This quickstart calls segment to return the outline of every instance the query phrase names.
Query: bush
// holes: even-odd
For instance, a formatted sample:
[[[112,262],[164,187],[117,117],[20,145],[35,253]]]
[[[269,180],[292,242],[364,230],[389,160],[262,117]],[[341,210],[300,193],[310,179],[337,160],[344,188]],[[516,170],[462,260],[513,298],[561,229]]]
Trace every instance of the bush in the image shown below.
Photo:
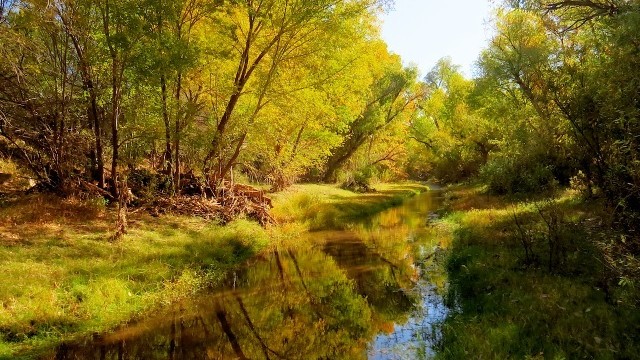
[[[431,165],[430,174],[432,178],[445,183],[455,183],[464,181],[478,174],[480,167],[484,161],[476,153],[465,148],[459,148],[444,152],[435,159],[431,160]]]
[[[160,174],[154,173],[148,170],[142,169],[137,169],[128,174],[128,185],[136,198],[142,202],[155,199],[159,195],[167,195],[172,193],[172,180],[170,175]]]
[[[520,158],[505,156],[492,159],[480,169],[480,177],[483,181],[489,187],[489,191],[496,194],[530,193],[550,190],[556,185],[556,181],[553,175],[553,167],[544,163],[534,158]]]
[[[375,170],[373,166],[369,166],[355,172],[344,181],[341,186],[342,189],[348,190],[359,193],[365,193],[372,192],[371,182],[374,176]]]

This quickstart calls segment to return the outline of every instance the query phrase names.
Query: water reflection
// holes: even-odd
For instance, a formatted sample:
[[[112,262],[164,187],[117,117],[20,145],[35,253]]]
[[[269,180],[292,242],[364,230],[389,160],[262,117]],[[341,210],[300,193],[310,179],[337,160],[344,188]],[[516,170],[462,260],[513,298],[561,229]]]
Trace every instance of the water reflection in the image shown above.
[[[429,234],[428,223],[429,213],[439,205],[435,194],[424,194],[400,207],[381,214],[353,227],[350,231],[317,232],[310,235],[309,246],[297,246],[306,250],[281,249],[262,256],[233,274],[222,288],[176,306],[162,313],[112,333],[82,342],[63,345],[47,358],[64,359],[350,359],[423,358],[432,354],[431,346],[436,332],[433,325],[444,318],[446,311],[431,281],[428,261],[437,245]]]

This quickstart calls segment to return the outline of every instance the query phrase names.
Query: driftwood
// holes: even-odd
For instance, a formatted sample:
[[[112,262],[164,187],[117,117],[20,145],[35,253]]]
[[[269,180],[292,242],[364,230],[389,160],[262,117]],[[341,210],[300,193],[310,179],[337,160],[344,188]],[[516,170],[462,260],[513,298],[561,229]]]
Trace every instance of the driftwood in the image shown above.
[[[258,221],[261,225],[273,224],[275,221],[268,211],[272,208],[271,199],[265,196],[263,191],[250,186],[237,184],[228,184],[223,187],[218,187],[216,197],[223,208],[223,220],[228,221],[243,215]]]
[[[272,207],[272,200],[266,196],[262,190],[246,185],[225,183],[217,186],[213,191],[211,186],[205,186],[199,183],[195,177],[188,177],[183,181],[190,186],[182,194],[171,197],[160,197],[155,199],[149,204],[144,207],[155,216],[169,213],[173,214],[198,216],[207,219],[218,219],[226,223],[242,216],[246,216],[257,221],[263,226],[275,223],[275,221],[269,212]]]
[[[192,172],[187,173],[180,176],[180,182],[179,187],[181,194],[188,195],[201,195],[205,194],[205,186],[196,175]]]
[[[216,219],[226,223],[243,216],[256,220],[263,226],[276,222],[269,213],[272,206],[272,200],[266,196],[264,191],[251,186],[226,182],[205,182],[191,172],[182,175],[178,194],[171,194],[166,188],[162,174],[153,173],[149,171],[140,171],[135,173],[131,173],[125,188],[119,192],[122,196],[115,198],[111,192],[83,179],[78,179],[69,186],[68,194],[79,195],[86,197],[102,197],[113,203],[118,204],[118,209],[141,210],[147,211],[153,215],[170,214],[196,216],[211,220]],[[118,226],[118,232],[124,233],[125,227]],[[118,217],[124,220],[125,216]]]
[[[105,198],[110,201],[114,201],[113,195],[107,191],[90,182],[82,180],[81,179],[78,183],[79,188],[85,192],[87,194],[88,194],[96,196],[101,196]]]
[[[223,207],[214,200],[209,199],[198,196],[175,196],[173,197],[161,197],[145,207],[152,215],[157,216],[164,214],[169,214],[197,216],[210,220],[220,218]]]

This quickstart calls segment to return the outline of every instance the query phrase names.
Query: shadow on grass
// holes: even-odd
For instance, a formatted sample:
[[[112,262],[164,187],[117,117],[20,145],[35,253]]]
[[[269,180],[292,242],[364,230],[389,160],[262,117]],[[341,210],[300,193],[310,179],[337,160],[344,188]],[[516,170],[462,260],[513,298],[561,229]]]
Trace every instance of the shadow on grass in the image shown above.
[[[115,217],[108,211],[103,203],[70,199],[63,199],[54,195],[44,194],[33,194],[25,196],[13,197],[0,203],[0,246],[36,245],[40,242],[63,238],[65,233],[70,231],[79,234],[103,234],[110,230],[115,222]]]
[[[257,254],[268,242],[268,233],[256,223],[240,220],[223,227],[197,218],[169,217],[156,218],[133,214],[130,232],[120,241],[113,243],[108,241],[112,229],[109,214],[104,210],[91,212],[85,205],[59,204],[64,211],[53,212],[57,204],[42,205],[44,201],[3,206],[0,212],[0,218],[12,220],[0,226],[0,266],[3,270],[0,280],[0,358],[11,357],[24,352],[47,348],[63,339],[88,333],[105,331],[139,316],[152,308],[190,295],[221,280],[228,270]]]
[[[450,283],[447,300],[453,311],[442,327],[443,339],[440,345],[439,358],[456,359],[469,357],[482,358],[636,358],[640,350],[640,315],[634,305],[610,299],[603,287],[604,266],[598,260],[593,241],[584,227],[576,226],[579,222],[573,215],[584,216],[584,205],[573,201],[560,202],[558,206],[567,215],[566,231],[559,236],[563,243],[564,261],[550,271],[548,238],[543,236],[533,237],[532,250],[537,255],[535,261],[526,261],[519,231],[510,212],[499,209],[514,209],[520,219],[521,225],[535,234],[544,234],[546,226],[536,208],[521,206],[497,198],[489,199],[496,207],[478,211],[464,207],[477,201],[463,198],[456,204],[458,211],[449,215],[449,220],[457,224],[446,265]],[[543,213],[550,209],[542,208]],[[491,221],[485,220],[492,215]]]

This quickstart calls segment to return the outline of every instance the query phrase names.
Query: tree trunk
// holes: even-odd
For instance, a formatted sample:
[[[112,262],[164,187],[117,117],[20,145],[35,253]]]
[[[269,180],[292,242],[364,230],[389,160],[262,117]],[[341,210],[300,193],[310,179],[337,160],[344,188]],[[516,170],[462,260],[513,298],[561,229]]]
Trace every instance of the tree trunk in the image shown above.
[[[112,59],[112,96],[111,133],[112,157],[111,168],[112,194],[115,199],[119,199],[118,178],[119,146],[119,120],[121,108],[120,107],[120,90],[118,76],[119,68],[118,64],[117,53],[114,52]]]
[[[94,180],[98,180],[98,186],[103,190],[105,186],[104,167],[102,137],[101,124],[97,102],[97,94],[92,80],[91,71],[86,56],[85,49],[80,43],[78,36],[75,32],[69,18],[60,10],[58,14],[63,23],[66,32],[70,37],[78,58],[80,74],[82,79],[83,89],[88,92],[89,96],[88,112],[90,119],[90,125],[93,129],[95,138],[95,146],[91,161],[95,164],[96,173],[93,174]]]
[[[165,129],[165,151],[163,157],[163,168],[168,174],[172,174],[172,160],[171,137],[171,127],[168,110],[167,100],[167,93],[166,78],[164,74],[160,78],[161,85],[162,101],[162,110]]]
[[[121,182],[117,183],[117,187],[119,187],[119,191],[120,196],[118,200],[118,212],[116,222],[116,231],[114,236],[114,240],[117,240],[127,233],[127,218],[129,195],[129,189],[127,184],[127,180],[125,177]]]
[[[104,189],[105,185],[104,159],[103,154],[101,123],[100,119],[98,115],[96,95],[91,80],[89,80],[89,84],[91,103],[91,112],[93,119],[93,124],[95,140],[95,158],[97,166],[97,173],[96,175],[99,187]]]
[[[105,9],[103,15],[103,29],[106,37],[111,59],[111,83],[112,93],[111,100],[112,104],[111,113],[111,131],[112,155],[111,172],[112,194],[115,199],[119,199],[118,178],[119,144],[119,136],[118,132],[119,128],[119,121],[121,109],[120,103],[121,93],[121,86],[124,70],[124,66],[119,56],[118,51],[111,42],[110,15],[110,2],[107,0],[105,4]]]
[[[363,135],[359,135],[356,139],[350,138],[339,148],[335,152],[328,160],[325,171],[322,177],[322,181],[326,183],[332,183],[337,181],[337,172],[348,160],[364,142],[367,137]]]
[[[119,149],[119,137],[118,130],[119,106],[114,99],[112,119],[111,125],[112,137],[111,141],[112,143],[112,148],[113,152],[112,157],[111,167],[112,185],[113,183],[112,191],[113,197],[117,200],[119,196],[118,185],[118,173]],[[114,87],[114,92],[117,91]]]
[[[181,170],[180,153],[180,144],[182,121],[181,123],[182,114],[180,110],[181,108],[180,100],[181,96],[182,78],[182,74],[183,73],[179,72],[176,79],[176,91],[175,95],[177,106],[178,111],[176,113],[175,126],[174,143],[175,157],[174,155],[175,163],[175,170],[173,176],[174,192],[178,193],[180,190],[180,174]]]

